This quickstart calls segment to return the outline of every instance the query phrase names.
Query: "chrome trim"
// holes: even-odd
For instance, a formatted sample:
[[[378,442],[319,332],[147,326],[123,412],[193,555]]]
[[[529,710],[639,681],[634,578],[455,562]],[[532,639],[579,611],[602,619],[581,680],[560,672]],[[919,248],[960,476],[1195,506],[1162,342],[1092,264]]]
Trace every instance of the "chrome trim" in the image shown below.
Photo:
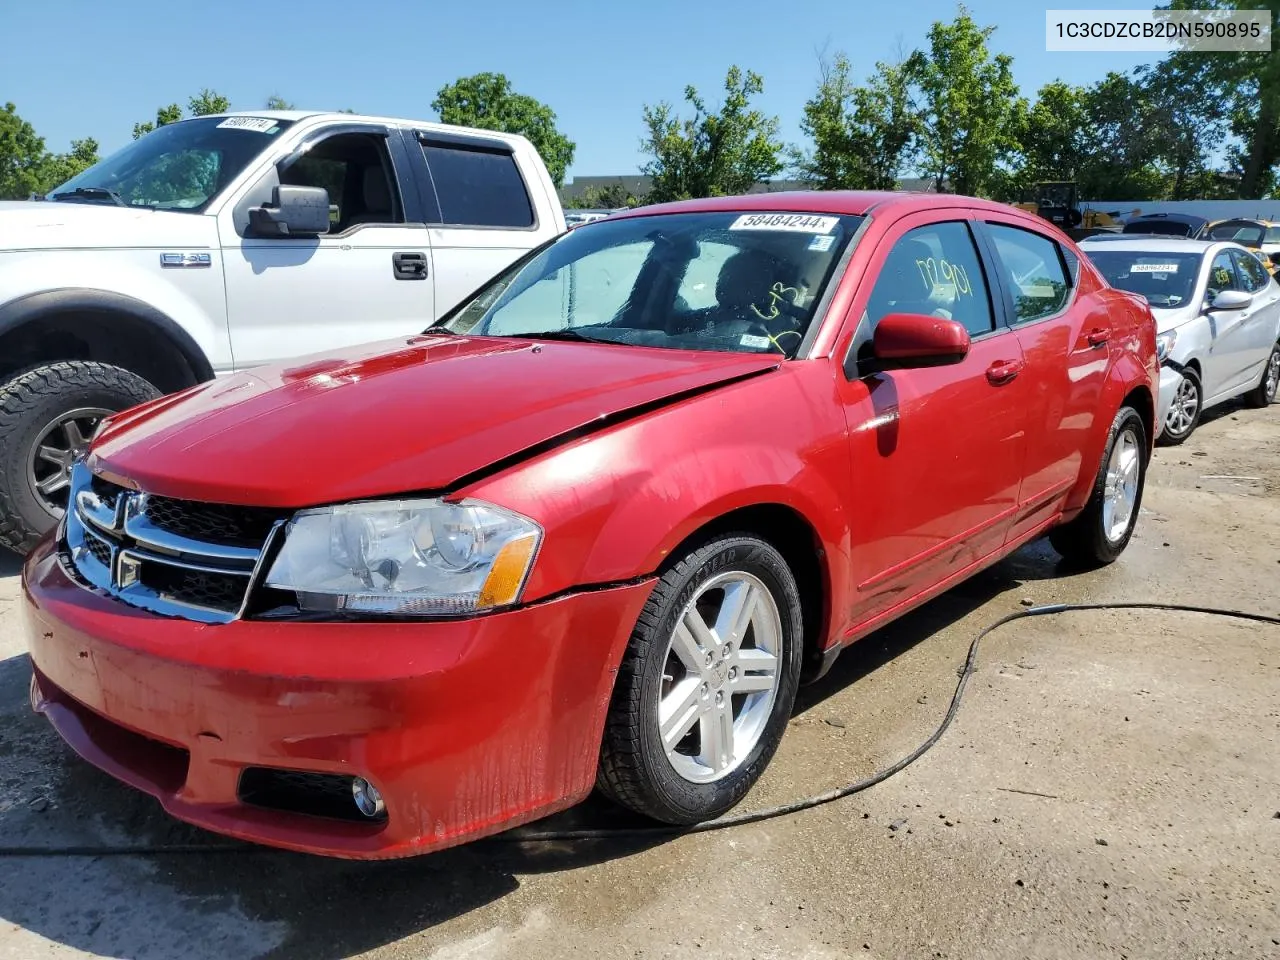
[[[212,257],[210,253],[181,252],[161,252],[160,257],[161,268],[207,268],[212,266]]]
[[[243,616],[261,576],[271,546],[287,521],[283,518],[275,523],[260,550],[211,544],[173,534],[155,525],[146,516],[147,495],[123,489],[114,509],[110,510],[91,486],[93,477],[83,462],[73,465],[71,477],[71,502],[75,507],[65,512],[61,525],[62,561],[68,572],[82,583],[125,604],[157,614],[209,624],[228,623]],[[147,564],[205,574],[236,577],[244,582],[244,592],[234,612],[171,598],[142,581]],[[100,562],[88,548],[91,538],[110,550],[108,565]]]
[[[262,583],[268,572],[268,562],[273,561],[277,553],[275,549],[277,542],[283,535],[283,531],[288,523],[288,519],[280,519],[274,523],[268,534],[258,558],[250,575],[249,580],[242,603],[236,614],[236,619],[243,618],[255,591]]]

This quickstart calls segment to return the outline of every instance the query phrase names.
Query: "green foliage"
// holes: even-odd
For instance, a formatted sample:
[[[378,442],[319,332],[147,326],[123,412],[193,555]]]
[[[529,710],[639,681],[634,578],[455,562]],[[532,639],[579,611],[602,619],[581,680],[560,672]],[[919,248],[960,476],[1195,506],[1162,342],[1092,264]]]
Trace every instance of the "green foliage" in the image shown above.
[[[267,98],[265,105],[265,109],[270,110],[293,110],[297,108],[294,105],[278,95],[273,94]]]
[[[643,202],[624,187],[621,182],[600,187],[588,187],[580,194],[567,200],[564,205],[570,209],[616,209],[639,206]]]
[[[224,96],[208,88],[188,99],[188,109],[191,116],[203,116],[228,112],[230,108],[230,101]],[[133,139],[137,139],[159,127],[185,119],[183,110],[176,102],[157,109],[155,122],[135,123],[133,130]]]
[[[903,65],[907,80],[915,91],[922,130],[919,154],[920,169],[934,180],[937,188],[969,195],[980,194],[998,180],[1000,165],[1010,159],[1018,146],[1016,135],[1018,117],[1026,111],[1012,74],[1012,59],[1008,54],[991,55],[986,44],[996,28],[979,26],[962,5],[952,23],[935,22],[928,33],[928,53],[916,50]]]
[[[577,146],[556,128],[556,114],[546,105],[527,95],[516,93],[506,75],[490,72],[462,78],[440,89],[431,105],[443,123],[498,131],[522,135],[528,139],[541,156],[557,188],[563,184],[566,171],[574,156]]]
[[[814,144],[811,152],[792,147],[790,152],[797,177],[817,189],[894,189],[903,164],[920,131],[920,120],[911,105],[906,74],[901,66],[879,63],[865,85],[859,87],[851,79],[851,64],[845,55],[839,53],[831,63],[822,63],[820,84],[816,93],[805,105],[801,128]]]
[[[42,137],[38,136],[31,124],[18,116],[14,103],[6,103],[0,113],[0,199],[26,199],[33,195],[42,195],[98,161],[98,143],[91,138],[73,141],[70,153],[58,154],[49,152]]]
[[[718,113],[711,113],[693,86],[686,87],[685,99],[693,108],[693,117],[682,120],[675,116],[672,106],[664,102],[654,107],[645,105],[643,115],[648,134],[642,143],[642,150],[651,157],[642,170],[653,180],[649,201],[658,202],[687,198],[742,194],[781,171],[783,165],[779,157],[784,145],[777,139],[778,120],[750,107],[751,98],[763,93],[763,79],[757,73],[744,73],[735,65],[728,70],[724,86],[726,97]]]

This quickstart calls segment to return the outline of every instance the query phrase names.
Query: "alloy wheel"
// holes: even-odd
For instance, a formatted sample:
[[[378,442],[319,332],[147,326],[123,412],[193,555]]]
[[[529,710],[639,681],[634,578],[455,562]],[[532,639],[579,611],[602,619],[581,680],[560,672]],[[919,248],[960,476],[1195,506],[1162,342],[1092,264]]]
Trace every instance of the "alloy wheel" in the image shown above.
[[[712,783],[729,775],[752,753],[767,726],[780,680],[779,654],[783,633],[781,617],[771,592],[757,576],[734,570],[715,577],[703,584],[681,613],[668,644],[658,698],[659,733],[669,762],[678,774],[691,783]]]
[[[1268,401],[1274,401],[1280,384],[1280,349],[1273,349],[1269,358],[1265,382],[1265,396]]]
[[[1179,437],[1188,432],[1195,422],[1200,402],[1198,389],[1193,381],[1188,377],[1184,377],[1180,382],[1166,416],[1166,428],[1169,433]]]
[[[1138,496],[1139,483],[1141,472],[1141,453],[1137,436],[1131,427],[1126,427],[1117,435],[1107,464],[1102,512],[1103,531],[1108,541],[1114,544],[1123,540],[1133,519]]]
[[[39,431],[28,460],[28,481],[32,490],[49,512],[58,516],[66,509],[69,492],[71,469],[76,460],[84,455],[94,434],[103,419],[115,411],[97,407],[83,407],[64,412]]]

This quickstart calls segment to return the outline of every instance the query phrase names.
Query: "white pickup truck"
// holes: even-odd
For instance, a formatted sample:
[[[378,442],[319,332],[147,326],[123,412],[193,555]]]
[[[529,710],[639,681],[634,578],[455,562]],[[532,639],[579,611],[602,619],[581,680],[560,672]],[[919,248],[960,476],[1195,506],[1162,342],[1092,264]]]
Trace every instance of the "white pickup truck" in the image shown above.
[[[504,267],[567,229],[555,186],[534,147],[523,137],[408,120],[325,113],[264,111],[195,118],[160,127],[51,192],[42,200],[0,203],[0,544],[25,552],[56,521],[66,505],[69,468],[104,416],[147,399],[264,362],[421,330]]]

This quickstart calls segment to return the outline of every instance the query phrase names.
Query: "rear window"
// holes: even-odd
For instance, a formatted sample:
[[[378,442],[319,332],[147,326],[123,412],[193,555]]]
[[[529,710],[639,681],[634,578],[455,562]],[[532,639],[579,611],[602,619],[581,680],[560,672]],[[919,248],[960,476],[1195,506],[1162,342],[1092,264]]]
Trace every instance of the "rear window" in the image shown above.
[[[1225,240],[1237,242],[1243,245],[1256,247],[1261,245],[1265,231],[1263,227],[1249,224],[1241,224],[1237,222],[1220,224],[1212,228],[1209,233],[1210,238],[1216,240]]]
[[[533,207],[514,157],[510,153],[425,142],[422,146],[434,185],[440,211],[440,223],[452,226],[527,228],[534,225]]]
[[[1187,304],[1192,299],[1203,255],[1196,253],[1169,253],[1107,250],[1088,253],[1089,259],[1114,287],[1144,296],[1152,307],[1171,309]]]
[[[1190,224],[1166,220],[1139,220],[1131,222],[1123,227],[1122,233],[1131,234],[1147,234],[1186,237],[1190,236],[1194,229]]]

